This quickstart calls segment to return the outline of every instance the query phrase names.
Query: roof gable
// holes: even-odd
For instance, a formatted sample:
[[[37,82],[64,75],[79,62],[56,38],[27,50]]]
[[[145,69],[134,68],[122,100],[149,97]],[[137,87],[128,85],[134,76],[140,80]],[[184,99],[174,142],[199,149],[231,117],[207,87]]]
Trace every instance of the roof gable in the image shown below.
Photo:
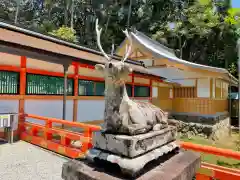
[[[223,68],[219,68],[205,65],[203,65],[187,61],[179,58],[175,55],[174,50],[171,49],[152,39],[141,32],[137,31],[133,31],[135,32],[131,32],[131,35],[134,43],[139,45],[142,47],[143,47],[155,57],[162,59],[167,59],[169,62],[178,64],[179,65],[194,68],[205,71],[206,72],[207,71],[215,73],[219,73],[223,76],[229,77],[229,79],[232,79],[234,83],[238,83],[238,80],[230,74],[227,70]],[[117,50],[116,52],[119,52],[119,49],[126,43],[127,39],[125,39]]]

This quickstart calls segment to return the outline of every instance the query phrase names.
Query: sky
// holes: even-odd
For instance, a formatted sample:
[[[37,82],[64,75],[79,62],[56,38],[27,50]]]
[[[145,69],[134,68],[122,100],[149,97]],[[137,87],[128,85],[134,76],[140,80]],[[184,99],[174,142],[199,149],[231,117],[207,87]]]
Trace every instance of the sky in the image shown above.
[[[235,8],[240,8],[240,0],[232,0],[232,7]]]

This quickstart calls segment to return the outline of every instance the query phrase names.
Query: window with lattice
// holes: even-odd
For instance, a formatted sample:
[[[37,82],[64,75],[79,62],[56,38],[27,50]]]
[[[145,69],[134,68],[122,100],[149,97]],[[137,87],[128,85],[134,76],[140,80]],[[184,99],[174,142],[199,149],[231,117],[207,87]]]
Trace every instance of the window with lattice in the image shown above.
[[[64,93],[64,78],[62,77],[49,76],[45,75],[31,74],[27,74],[27,75],[26,94],[31,95],[63,95]],[[73,79],[68,79],[67,82],[67,95],[73,95]]]
[[[18,94],[19,92],[19,73],[17,72],[4,71],[0,71],[0,94]]]
[[[150,97],[150,87],[146,86],[139,86],[135,85],[134,88],[134,97]]]

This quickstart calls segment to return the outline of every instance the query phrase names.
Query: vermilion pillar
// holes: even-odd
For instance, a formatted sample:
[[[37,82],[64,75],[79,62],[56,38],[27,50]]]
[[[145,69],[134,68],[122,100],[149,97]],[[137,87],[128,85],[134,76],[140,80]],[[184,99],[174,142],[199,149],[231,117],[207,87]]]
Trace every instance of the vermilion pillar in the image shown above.
[[[149,101],[152,102],[152,79],[150,79],[150,84],[149,85],[150,89],[149,87],[150,93]]]
[[[26,92],[26,64],[27,58],[25,56],[21,56],[21,60],[20,58],[21,63],[20,76],[20,81],[19,83],[20,87],[19,89],[20,93],[19,91],[20,96],[19,103],[19,112],[20,116],[19,114],[18,125],[18,135],[20,135],[20,134],[24,129],[24,127],[25,117],[23,116],[25,111],[24,110],[25,100],[24,100]]]
[[[78,78],[79,68],[79,64],[77,63],[73,63],[74,69],[74,93],[73,108],[73,121],[76,122],[77,120],[78,103]]]

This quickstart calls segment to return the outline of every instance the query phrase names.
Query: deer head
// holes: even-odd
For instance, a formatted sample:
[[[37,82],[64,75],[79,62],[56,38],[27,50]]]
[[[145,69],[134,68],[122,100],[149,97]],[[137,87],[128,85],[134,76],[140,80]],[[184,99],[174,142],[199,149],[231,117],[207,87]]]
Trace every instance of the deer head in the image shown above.
[[[125,63],[123,62],[127,59],[131,52],[132,42],[131,36],[129,34],[127,30],[123,31],[123,32],[126,36],[128,39],[130,43],[130,45],[127,49],[126,47],[126,53],[122,60],[118,62],[114,62],[112,61],[112,57],[109,57],[104,51],[101,44],[101,36],[102,28],[99,28],[98,22],[98,18],[96,21],[96,25],[97,43],[98,47],[106,59],[108,61],[104,64],[106,65],[99,64],[95,64],[95,69],[104,73],[105,79],[105,80],[109,80],[118,84],[122,84],[118,82],[124,82],[124,80],[128,75],[128,74],[132,72],[132,68],[131,68]]]

